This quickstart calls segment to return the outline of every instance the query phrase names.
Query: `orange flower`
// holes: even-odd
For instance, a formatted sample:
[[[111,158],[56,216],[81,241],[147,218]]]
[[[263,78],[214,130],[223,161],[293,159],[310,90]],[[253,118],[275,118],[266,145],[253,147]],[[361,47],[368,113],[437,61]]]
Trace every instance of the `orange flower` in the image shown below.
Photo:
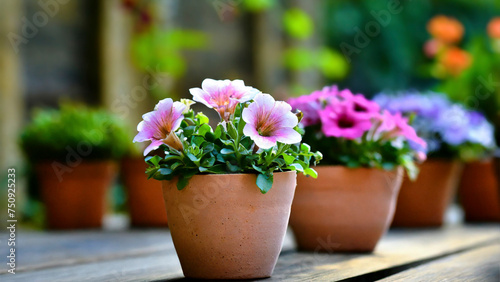
[[[447,50],[446,50],[444,54],[440,57],[440,61],[441,65],[445,68],[447,72],[454,76],[458,75],[468,68],[472,62],[472,58],[469,53],[457,47],[453,47]]]
[[[497,18],[493,18],[489,23],[487,28],[489,36],[492,38],[496,39],[500,39],[500,17],[495,17]]]
[[[462,39],[464,32],[464,28],[462,24],[457,20],[453,18],[442,15],[439,15],[434,17],[428,22],[427,29],[430,34],[435,38],[445,43],[449,43],[450,44],[458,42]]]

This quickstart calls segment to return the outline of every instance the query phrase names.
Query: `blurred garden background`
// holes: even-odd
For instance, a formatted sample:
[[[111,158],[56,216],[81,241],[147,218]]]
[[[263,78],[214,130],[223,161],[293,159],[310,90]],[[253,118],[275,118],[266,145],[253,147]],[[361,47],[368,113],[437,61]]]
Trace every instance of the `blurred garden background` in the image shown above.
[[[97,159],[104,156],[115,159],[141,157],[141,149],[131,145],[142,113],[150,111],[158,100],[168,97],[176,99],[190,97],[188,89],[199,86],[204,78],[223,79],[243,79],[245,83],[281,99],[306,94],[327,85],[335,84],[370,97],[382,91],[416,90],[441,92],[470,109],[482,112],[497,129],[497,145],[499,139],[500,109],[500,2],[496,0],[422,0],[418,1],[322,0],[86,0],[1,0],[0,5],[0,119],[1,221],[5,223],[7,168],[15,168],[17,180],[17,216],[22,219],[26,228],[42,228],[44,221],[39,190],[33,167],[36,157],[27,158],[21,151],[20,142],[25,126],[36,118],[42,129],[50,114],[33,115],[42,109],[59,109],[63,104],[67,115],[74,116],[76,121],[60,122],[60,130],[33,131],[31,140],[54,143],[53,151],[37,150],[37,142],[28,143],[33,155],[62,153],[58,158],[67,163],[68,147],[82,127],[92,129],[104,123],[116,125],[117,129],[99,131],[111,139],[101,138],[103,151],[95,150],[84,157]],[[128,214],[122,178],[117,178],[110,190],[108,213]],[[82,105],[101,109],[100,116],[85,112]],[[60,135],[68,136],[68,144],[63,143]]]

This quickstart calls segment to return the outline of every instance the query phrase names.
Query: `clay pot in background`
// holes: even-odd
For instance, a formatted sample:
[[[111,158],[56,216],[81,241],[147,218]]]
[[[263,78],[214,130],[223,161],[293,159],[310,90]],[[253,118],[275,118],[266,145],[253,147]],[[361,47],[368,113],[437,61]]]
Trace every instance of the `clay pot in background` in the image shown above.
[[[392,220],[396,204],[396,200],[403,176],[403,169],[399,168],[394,171],[388,171],[371,168],[360,168],[352,169],[341,166],[320,166],[315,168],[319,175],[317,179],[300,175],[297,179],[297,190],[293,203],[290,224],[294,232],[299,249],[317,252],[371,252],[388,228]]]
[[[420,172],[416,181],[412,181],[407,178],[404,179],[397,203],[396,211],[392,226],[409,227],[437,227],[443,224],[445,213],[456,192],[462,169],[462,163],[452,160],[430,159],[420,165]]]
[[[177,253],[185,276],[189,278],[216,279],[257,279],[271,276],[280,253],[288,223],[291,205],[296,185],[296,172],[280,172],[274,174],[274,185],[267,194],[262,194],[256,184],[256,174],[195,175],[184,189],[179,191],[176,187],[176,181],[163,181],[163,192],[167,213],[169,217],[169,226]]]
[[[468,221],[500,221],[500,197],[498,180],[495,174],[494,160],[492,159],[480,162],[480,161],[468,163],[465,165],[460,182],[459,195],[465,214],[465,219]]]
[[[131,225],[135,227],[167,227],[167,216],[165,212],[165,208],[161,185],[161,181],[153,179],[147,179],[147,175],[145,173],[147,166],[143,158],[125,158],[122,162],[122,175],[124,182],[127,195],[130,218],[131,218]]]
[[[41,163],[36,166],[37,177],[41,188],[41,196],[45,206],[47,226],[51,229],[68,229],[97,228],[101,228],[106,206],[107,193],[116,175],[117,168],[115,163],[110,161],[84,161],[74,167],[67,167],[71,171],[61,170],[61,166],[55,170],[52,165],[52,162]]]

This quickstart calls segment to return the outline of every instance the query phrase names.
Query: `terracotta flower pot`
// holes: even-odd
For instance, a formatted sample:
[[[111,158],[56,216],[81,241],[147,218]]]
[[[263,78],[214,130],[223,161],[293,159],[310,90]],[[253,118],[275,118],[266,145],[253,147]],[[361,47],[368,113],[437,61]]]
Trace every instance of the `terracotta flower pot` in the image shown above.
[[[319,175],[317,179],[299,175],[297,179],[297,190],[293,203],[290,224],[294,232],[299,249],[308,251],[321,252],[371,252],[388,228],[392,220],[403,175],[402,167],[392,171],[364,168],[351,169],[343,166],[320,166],[315,168]]]
[[[404,179],[399,196],[392,226],[407,227],[437,227],[443,224],[445,213],[447,208],[454,197],[462,169],[462,162],[447,160],[429,159],[420,166],[420,173],[417,179],[413,182],[408,179]]]
[[[271,276],[279,255],[287,227],[296,184],[296,172],[291,172],[274,173],[274,185],[267,194],[262,194],[255,183],[257,175],[251,174],[196,175],[189,182],[188,186],[179,191],[176,187],[176,181],[163,181],[163,193],[173,241],[185,276],[189,278],[216,279],[257,279]]]
[[[472,162],[465,165],[460,184],[459,194],[465,214],[466,221],[500,221],[500,201],[499,184],[495,174],[494,161],[492,159],[482,162]]]
[[[128,158],[123,160],[122,165],[122,176],[125,184],[128,197],[128,204],[131,221],[131,225],[137,227],[167,227],[167,216],[165,212],[165,206],[162,194],[161,182],[153,179],[148,180],[145,172],[147,165],[143,158]]]
[[[107,192],[116,174],[116,163],[109,161],[84,161],[78,165],[70,168],[70,171],[57,174],[53,167],[51,162],[41,163],[36,166],[36,172],[40,184],[42,201],[45,205],[47,225],[51,229],[68,229],[97,228],[101,228],[106,206]]]

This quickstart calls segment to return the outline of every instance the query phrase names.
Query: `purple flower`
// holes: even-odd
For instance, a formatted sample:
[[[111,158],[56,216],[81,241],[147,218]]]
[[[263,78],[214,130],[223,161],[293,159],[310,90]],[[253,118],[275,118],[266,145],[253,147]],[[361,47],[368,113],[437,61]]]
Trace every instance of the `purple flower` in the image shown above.
[[[253,99],[256,94],[261,92],[253,87],[246,86],[242,80],[215,80],[206,78],[202,83],[202,88],[192,88],[188,91],[193,95],[193,100],[202,103],[208,107],[216,110],[224,121],[228,121],[233,114],[238,103],[246,102]]]
[[[138,124],[137,129],[139,132],[134,138],[133,142],[153,141],[144,151],[144,155],[146,155],[153,150],[157,149],[160,145],[165,144],[169,145],[171,140],[178,140],[173,136],[169,136],[171,133],[175,135],[174,131],[178,129],[184,117],[182,113],[187,106],[179,102],[173,102],[171,98],[167,98],[160,101],[155,107],[154,111],[146,113],[142,116],[143,120]]]
[[[268,94],[264,94],[260,93],[255,96],[254,101],[246,108],[242,111],[242,117],[246,124],[242,132],[254,141],[257,146],[263,149],[269,149],[276,145],[277,142],[288,144],[293,144],[301,141],[301,136],[294,128],[299,123],[296,115],[291,112],[292,108],[288,103],[279,101],[277,103],[272,96]]]
[[[322,131],[326,137],[342,137],[348,139],[354,139],[362,137],[364,133],[368,131],[373,126],[370,120],[365,114],[359,114],[354,111],[354,102],[351,100],[346,100],[344,101],[336,102],[326,106],[325,109],[319,112],[322,124]]]
[[[453,146],[461,145],[467,141],[468,133],[468,120],[467,111],[461,106],[456,104],[443,111],[440,116],[436,120],[434,125],[442,137],[443,141]]]
[[[423,118],[436,118],[440,115],[442,111],[449,107],[451,104],[447,98],[442,94],[430,92],[423,94],[415,91],[411,91],[406,93],[398,93],[395,95],[390,95],[382,93],[375,96],[373,100],[383,108],[388,110],[393,113],[401,112],[407,114],[413,113]]]

